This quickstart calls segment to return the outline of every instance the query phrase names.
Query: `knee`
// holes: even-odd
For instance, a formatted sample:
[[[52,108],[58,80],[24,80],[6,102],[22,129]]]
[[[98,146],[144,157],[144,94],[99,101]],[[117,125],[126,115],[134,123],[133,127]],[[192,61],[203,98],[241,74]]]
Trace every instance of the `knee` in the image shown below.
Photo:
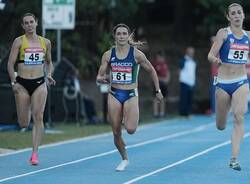
[[[26,124],[19,123],[19,127],[22,129],[23,128],[28,128],[29,126],[30,125],[28,123],[24,123]]]
[[[127,133],[130,134],[134,134],[136,132],[136,128],[127,128]]]
[[[34,122],[42,122],[43,120],[43,113],[37,112],[39,113],[35,113],[34,112],[33,117]]]
[[[236,125],[241,125],[243,123],[244,115],[242,114],[234,114],[234,121]]]
[[[221,131],[225,129],[226,127],[225,126],[217,125],[216,124],[217,129]]]
[[[226,116],[224,117],[218,117],[217,115],[216,120],[216,125],[217,129],[222,131],[223,130],[226,128],[226,124],[227,120]]]
[[[29,120],[24,120],[18,119],[18,123],[20,128],[28,128],[29,126]]]
[[[113,131],[114,138],[117,139],[121,137],[121,131]]]

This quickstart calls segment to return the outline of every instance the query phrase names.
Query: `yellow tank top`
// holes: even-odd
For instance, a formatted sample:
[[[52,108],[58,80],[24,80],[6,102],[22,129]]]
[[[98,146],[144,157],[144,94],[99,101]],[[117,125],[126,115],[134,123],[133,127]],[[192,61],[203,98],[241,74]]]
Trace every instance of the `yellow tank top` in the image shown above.
[[[41,47],[29,47],[29,45],[27,37],[24,35],[21,36],[22,44],[19,50],[19,63],[23,63],[26,65],[40,65],[44,63],[46,52],[46,43],[44,38],[40,36],[39,37],[38,36]]]

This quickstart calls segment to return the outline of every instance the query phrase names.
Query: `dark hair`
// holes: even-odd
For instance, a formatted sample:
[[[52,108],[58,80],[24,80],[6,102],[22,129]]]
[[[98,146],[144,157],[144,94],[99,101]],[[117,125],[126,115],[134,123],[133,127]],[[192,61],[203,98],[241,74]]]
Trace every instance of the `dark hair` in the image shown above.
[[[130,28],[125,24],[124,23],[120,23],[115,26],[114,27],[112,31],[113,36],[115,36],[116,31],[119,27],[123,27],[127,29],[128,30],[128,34],[131,34]]]
[[[32,13],[27,13],[23,14],[23,16],[21,18],[21,23],[23,23],[23,18],[27,16],[32,16],[35,20],[36,21],[37,21],[37,17]]]
[[[233,3],[229,5],[226,10],[225,14],[228,15],[229,15],[229,9],[232,7],[236,6],[240,6],[242,9],[243,11],[243,7],[238,3]]]

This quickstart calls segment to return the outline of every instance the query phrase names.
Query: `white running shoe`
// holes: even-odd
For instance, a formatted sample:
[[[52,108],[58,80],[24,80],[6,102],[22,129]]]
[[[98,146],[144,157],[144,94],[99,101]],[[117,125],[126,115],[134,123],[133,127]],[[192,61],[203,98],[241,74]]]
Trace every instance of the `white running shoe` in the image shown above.
[[[122,160],[118,166],[117,165],[116,171],[124,171],[127,166],[128,166],[129,162],[128,160]]]

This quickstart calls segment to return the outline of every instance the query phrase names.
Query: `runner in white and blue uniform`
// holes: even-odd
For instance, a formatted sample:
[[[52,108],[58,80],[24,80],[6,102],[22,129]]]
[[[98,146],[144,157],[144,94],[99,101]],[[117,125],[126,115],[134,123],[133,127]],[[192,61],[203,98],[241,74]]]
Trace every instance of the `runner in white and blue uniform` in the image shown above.
[[[243,65],[247,63],[248,59],[250,44],[250,40],[246,32],[246,31],[243,30],[244,35],[240,39],[236,37],[235,37],[230,28],[229,26],[226,30],[228,35],[221,48],[219,53],[222,63],[235,64]],[[220,78],[217,77],[216,86],[222,89],[227,92],[231,97],[235,91],[240,87],[245,84],[248,83],[247,75],[246,74],[239,77],[232,79],[228,80],[224,80]]]
[[[139,66],[142,66],[148,72],[152,79],[154,84],[156,97],[159,101],[163,99],[163,97],[159,87],[159,81],[156,72],[151,64],[143,53],[135,47],[139,44],[131,40],[130,30],[128,26],[124,24],[119,24],[114,27],[113,31],[113,35],[115,39],[115,46],[111,49],[105,52],[102,57],[102,62],[98,72],[97,79],[97,83],[111,83],[110,92],[108,98],[108,110],[113,132],[114,138],[114,142],[122,158],[122,160],[118,166],[117,165],[116,171],[123,171],[129,163],[124,141],[123,142],[122,135],[122,120],[124,123],[124,125],[128,133],[131,134],[135,133],[138,125],[139,117],[138,95],[137,90],[138,83],[137,78],[138,78]],[[106,72],[109,67],[110,69],[110,74],[106,76]]]
[[[232,154],[229,166],[236,170],[241,170],[240,164],[238,163],[237,159],[239,155],[240,148],[240,144],[244,133],[243,126],[244,119],[244,115],[247,111],[248,98],[249,90],[249,86],[246,73],[245,65],[249,59],[250,39],[250,32],[242,29],[243,21],[245,17],[242,6],[236,3],[232,3],[228,8],[226,13],[230,26],[227,28],[223,28],[218,31],[216,36],[215,41],[208,55],[208,59],[209,61],[218,65],[218,75],[215,81],[216,89],[216,124],[218,129],[221,130],[225,129],[226,125],[228,111],[231,107],[234,119],[234,123],[232,135]]]

